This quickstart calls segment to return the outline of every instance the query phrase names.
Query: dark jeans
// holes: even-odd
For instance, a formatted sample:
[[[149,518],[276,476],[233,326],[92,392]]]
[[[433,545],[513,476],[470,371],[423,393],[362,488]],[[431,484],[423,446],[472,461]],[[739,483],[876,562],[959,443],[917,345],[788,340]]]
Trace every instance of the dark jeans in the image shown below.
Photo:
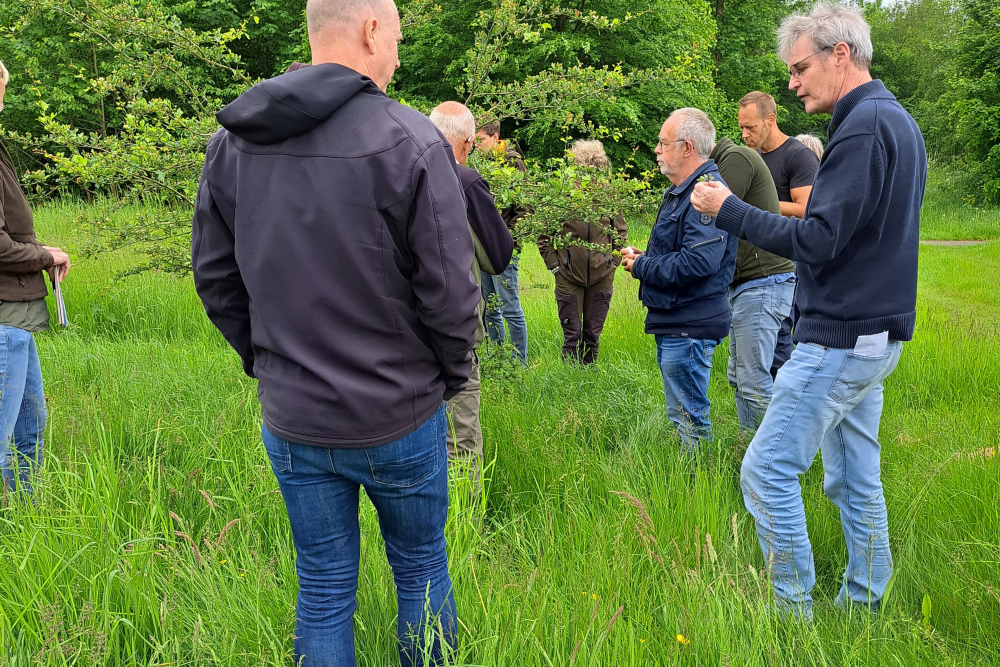
[[[439,625],[448,644],[454,646],[456,626],[455,606],[449,574],[444,529],[448,511],[447,420],[444,405],[419,429],[390,444],[362,449],[331,449],[287,442],[263,429],[263,440],[286,505],[296,551],[296,565],[299,581],[294,648],[295,664],[304,667],[351,667],[355,665],[353,614],[355,610],[360,558],[359,490],[362,485],[375,508],[396,587],[398,607],[397,634],[402,667],[426,664],[422,657],[426,651],[436,662],[441,656]],[[433,639],[433,645],[423,641],[428,633]]]
[[[555,294],[559,319],[564,333],[564,343],[562,349],[562,358],[576,360],[585,365],[593,363],[597,360],[599,349],[599,341],[608,312],[613,292],[613,275],[597,284],[585,288],[562,279],[557,273],[556,277]]]

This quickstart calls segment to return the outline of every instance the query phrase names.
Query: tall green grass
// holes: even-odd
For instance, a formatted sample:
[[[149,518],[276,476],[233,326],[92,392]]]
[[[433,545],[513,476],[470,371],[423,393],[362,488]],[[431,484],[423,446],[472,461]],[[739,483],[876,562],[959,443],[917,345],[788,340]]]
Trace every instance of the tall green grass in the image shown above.
[[[738,490],[739,461],[748,441],[740,435],[725,372],[726,344],[716,351],[710,393],[716,437],[693,484],[665,409],[652,340],[644,335],[635,282],[620,274],[597,366],[583,369],[559,361],[561,337],[549,276],[533,248],[522,257],[522,297],[529,325],[529,369],[491,377],[484,381],[482,418],[490,469],[483,531],[472,508],[453,506],[447,532],[460,621],[460,644],[455,665],[995,665],[1000,659],[1000,456],[987,456],[1000,440],[1000,241],[972,248],[922,247],[918,331],[888,383],[882,428],[883,472],[897,575],[882,614],[841,613],[831,606],[846,559],[838,512],[824,497],[818,465],[801,480],[817,565],[816,622],[796,623],[766,614],[767,587],[756,537]],[[65,289],[72,327],[38,336],[50,414],[44,474],[31,504],[7,497],[0,509],[0,665],[282,665],[290,662],[296,588],[290,528],[262,446],[255,383],[241,375],[237,359],[206,320],[189,281],[154,275],[112,280],[130,258],[106,257],[76,264]],[[356,629],[359,665],[394,665],[394,591],[372,507],[362,503],[362,566]],[[81,244],[73,208],[54,207],[38,211],[39,237],[48,243]]]

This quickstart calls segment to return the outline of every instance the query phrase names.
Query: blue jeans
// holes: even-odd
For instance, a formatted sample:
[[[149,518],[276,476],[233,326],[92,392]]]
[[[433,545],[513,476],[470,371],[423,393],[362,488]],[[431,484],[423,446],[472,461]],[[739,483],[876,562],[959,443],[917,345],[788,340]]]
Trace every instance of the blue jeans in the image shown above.
[[[519,301],[518,282],[518,269],[519,257],[515,254],[507,268],[499,275],[494,276],[484,272],[481,275],[482,292],[486,305],[484,316],[485,328],[490,339],[497,344],[506,341],[507,334],[504,328],[504,320],[509,328],[510,341],[522,363],[527,361],[527,329],[524,314]],[[498,295],[491,303],[492,294]],[[495,302],[499,298],[499,305]]]
[[[877,609],[892,573],[885,502],[880,477],[879,423],[883,405],[883,380],[896,368],[902,348],[900,341],[890,341],[883,353],[872,357],[856,355],[852,350],[827,348],[809,343],[799,344],[777,375],[772,401],[742,463],[741,482],[745,504],[753,517],[779,607],[811,619],[811,590],[815,583],[815,571],[799,481],[821,449],[825,475],[824,492],[838,506],[848,551],[848,562],[836,604],[844,608],[848,601]]]
[[[360,559],[359,490],[362,485],[375,508],[396,587],[398,608],[397,627],[400,663],[405,667],[426,664],[422,657],[427,652],[436,662],[441,656],[439,625],[448,645],[455,645],[456,617],[444,532],[448,510],[447,421],[444,403],[434,416],[412,433],[392,443],[364,449],[330,449],[288,442],[275,437],[264,427],[263,440],[286,505],[296,551],[296,565],[299,582],[294,648],[295,664],[304,667],[349,667],[355,665],[353,615],[355,611]],[[433,645],[424,641],[426,635],[433,637]]]
[[[11,326],[0,325],[0,377],[3,385],[0,389],[0,417],[3,421],[3,439],[0,443],[0,466],[5,487],[12,491],[19,486],[22,491],[31,492],[31,476],[42,463],[43,438],[47,415],[38,353],[31,332]]]
[[[729,340],[729,358],[727,372],[729,383],[734,389],[739,425],[745,429],[756,429],[764,415],[772,395],[773,380],[770,371],[778,335],[782,322],[790,312],[795,283],[790,281],[784,283],[749,288],[730,298],[732,317]]]
[[[712,339],[694,339],[680,336],[656,335],[657,361],[663,380],[668,416],[676,427],[680,436],[682,450],[685,454],[694,455],[699,452],[701,441],[711,442],[713,438],[712,428],[709,416],[710,404],[707,394],[714,350],[720,341]]]

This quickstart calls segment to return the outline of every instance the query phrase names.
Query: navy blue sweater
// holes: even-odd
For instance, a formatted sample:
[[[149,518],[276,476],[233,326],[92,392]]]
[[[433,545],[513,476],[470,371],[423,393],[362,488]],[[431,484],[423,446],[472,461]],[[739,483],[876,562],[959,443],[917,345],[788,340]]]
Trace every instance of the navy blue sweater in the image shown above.
[[[836,103],[829,130],[829,143],[823,157],[803,219],[779,216],[751,207],[734,196],[726,198],[715,224],[760,247],[796,262],[797,272],[795,342],[808,342],[835,348],[854,348],[858,337],[888,331],[891,340],[911,341],[914,332],[920,212],[927,173],[927,158],[923,139],[917,124],[879,80],[875,80],[855,88]]]

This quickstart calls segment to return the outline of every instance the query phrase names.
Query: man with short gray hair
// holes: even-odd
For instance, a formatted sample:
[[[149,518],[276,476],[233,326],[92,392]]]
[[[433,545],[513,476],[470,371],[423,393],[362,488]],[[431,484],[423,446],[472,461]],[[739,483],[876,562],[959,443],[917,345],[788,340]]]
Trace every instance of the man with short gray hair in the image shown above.
[[[697,180],[710,179],[722,182],[717,167],[709,157],[715,142],[715,128],[708,116],[698,109],[685,108],[674,111],[662,126],[655,151],[661,171],[673,185],[665,192],[645,253],[630,247],[622,250],[622,267],[640,281],[640,298],[648,310],[644,331],[655,336],[658,362],[663,380],[668,416],[678,429],[683,453],[694,456],[699,452],[701,443],[713,441],[707,393],[714,349],[728,334],[731,319],[728,292],[735,268],[737,238],[716,228],[711,217],[698,214],[690,205],[690,195]]]
[[[883,406],[883,382],[897,366],[904,341],[911,340],[915,324],[920,210],[927,172],[927,157],[919,127],[882,83],[869,75],[872,48],[868,26],[856,7],[820,3],[807,15],[790,16],[779,28],[779,53],[788,65],[790,85],[810,113],[832,113],[828,142],[803,219],[774,215],[743,203],[719,184],[698,184],[691,204],[705,215],[717,216],[715,224],[764,249],[797,262],[795,350],[777,375],[771,403],[742,463],[741,480],[745,504],[753,516],[779,608],[810,619],[815,572],[799,481],[821,450],[827,496],[839,507],[849,558],[835,603],[878,610],[892,575],[885,500],[880,479],[879,423]]]
[[[465,387],[471,371],[480,291],[471,274],[473,251],[462,190],[449,144],[425,116],[390,99],[384,94],[398,64],[399,18],[392,0],[308,0],[307,15],[312,64],[255,85],[216,115],[223,127],[209,140],[191,234],[195,286],[210,318],[241,358],[245,372],[259,380],[264,445],[284,501],[296,552],[298,586],[293,662],[304,667],[355,665],[353,620],[360,567],[359,493],[362,486],[375,509],[396,586],[398,657],[404,667],[440,659],[443,643],[455,643],[457,623],[444,531],[449,505],[445,401]]]
[[[487,183],[478,172],[466,165],[469,156],[475,146],[476,125],[472,111],[458,101],[446,101],[434,108],[429,117],[452,146],[460,182],[465,193],[467,217],[475,251],[471,272],[478,282],[482,276],[492,277],[503,272],[510,262],[513,251],[513,239],[496,205]],[[483,441],[480,417],[481,389],[478,350],[486,335],[483,319],[484,301],[480,299],[476,343],[473,353],[473,368],[465,388],[448,401],[447,409],[450,425],[448,432],[448,457],[458,479],[465,477],[471,482],[471,497],[476,500],[482,494]]]

